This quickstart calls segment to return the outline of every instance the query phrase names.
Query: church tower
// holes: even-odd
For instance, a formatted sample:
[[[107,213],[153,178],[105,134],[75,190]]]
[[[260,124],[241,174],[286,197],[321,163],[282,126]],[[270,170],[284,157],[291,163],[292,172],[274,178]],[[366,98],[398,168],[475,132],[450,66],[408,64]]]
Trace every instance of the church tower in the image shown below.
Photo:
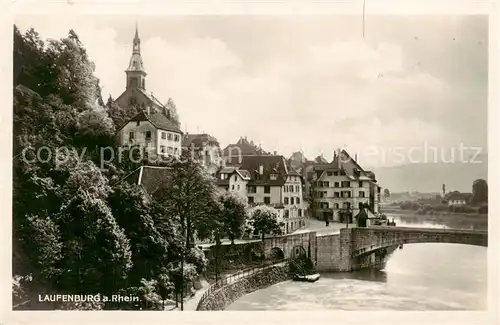
[[[135,36],[133,40],[133,48],[132,55],[130,60],[129,65],[126,71],[126,88],[137,88],[145,90],[145,78],[147,74],[145,71],[140,51],[140,40],[137,25],[136,26]]]

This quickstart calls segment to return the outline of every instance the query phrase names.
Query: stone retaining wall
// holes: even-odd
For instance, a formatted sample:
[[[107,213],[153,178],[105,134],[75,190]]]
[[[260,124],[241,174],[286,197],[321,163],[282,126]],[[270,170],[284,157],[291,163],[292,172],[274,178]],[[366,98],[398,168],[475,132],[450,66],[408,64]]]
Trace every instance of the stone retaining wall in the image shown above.
[[[214,310],[224,310],[229,305],[241,297],[256,290],[262,289],[280,282],[288,280],[291,278],[288,271],[289,270],[288,265],[283,266],[277,266],[268,268],[256,273],[237,280],[233,283],[227,285],[215,291],[211,294],[199,305],[197,310],[203,311]]]

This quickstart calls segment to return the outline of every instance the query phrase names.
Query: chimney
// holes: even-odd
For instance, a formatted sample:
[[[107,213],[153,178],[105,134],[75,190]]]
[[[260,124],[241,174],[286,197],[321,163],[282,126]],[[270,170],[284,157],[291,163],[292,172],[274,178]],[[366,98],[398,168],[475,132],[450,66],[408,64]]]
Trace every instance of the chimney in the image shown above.
[[[337,168],[339,168],[340,170],[341,166],[341,160],[343,159],[343,155],[341,155],[340,149],[336,149],[338,150],[338,155]]]
[[[259,168],[259,174],[262,175],[263,175],[263,165],[260,165]]]
[[[273,155],[277,156],[275,155],[277,155],[277,151],[273,151]]]
[[[355,157],[355,161],[358,162],[358,155],[356,152]]]
[[[147,115],[150,115],[151,113],[151,107],[149,104],[147,107],[147,112],[146,110]]]

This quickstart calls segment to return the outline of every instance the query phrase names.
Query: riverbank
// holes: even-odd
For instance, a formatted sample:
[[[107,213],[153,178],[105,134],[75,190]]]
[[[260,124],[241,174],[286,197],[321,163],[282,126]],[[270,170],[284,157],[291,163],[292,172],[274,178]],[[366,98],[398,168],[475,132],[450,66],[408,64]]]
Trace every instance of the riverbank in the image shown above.
[[[487,219],[488,214],[469,213],[457,213],[446,211],[434,211],[433,214],[420,214],[415,210],[404,210],[397,207],[382,207],[381,210],[382,213],[393,213],[405,215],[413,215],[417,217],[428,217],[432,218],[434,216],[445,216],[461,218],[483,218]]]
[[[288,269],[288,265],[285,262],[284,265],[277,265],[266,268],[259,272],[248,276],[236,278],[233,283],[230,283],[213,292],[200,303],[197,309],[201,311],[216,310],[223,310],[228,306],[241,297],[250,293],[290,279],[290,274]]]

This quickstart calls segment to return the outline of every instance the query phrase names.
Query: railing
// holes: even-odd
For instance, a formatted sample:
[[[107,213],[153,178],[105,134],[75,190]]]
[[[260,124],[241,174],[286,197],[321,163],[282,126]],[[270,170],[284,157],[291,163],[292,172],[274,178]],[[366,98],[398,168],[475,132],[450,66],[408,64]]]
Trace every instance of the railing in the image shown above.
[[[264,270],[275,266],[282,265],[286,265],[289,261],[286,259],[279,260],[270,262],[266,262],[260,265],[242,270],[227,276],[213,284],[204,292],[200,299],[198,303],[197,309],[199,308],[207,297],[215,291],[229,284],[236,282],[236,280],[240,279],[256,274],[260,273]]]

